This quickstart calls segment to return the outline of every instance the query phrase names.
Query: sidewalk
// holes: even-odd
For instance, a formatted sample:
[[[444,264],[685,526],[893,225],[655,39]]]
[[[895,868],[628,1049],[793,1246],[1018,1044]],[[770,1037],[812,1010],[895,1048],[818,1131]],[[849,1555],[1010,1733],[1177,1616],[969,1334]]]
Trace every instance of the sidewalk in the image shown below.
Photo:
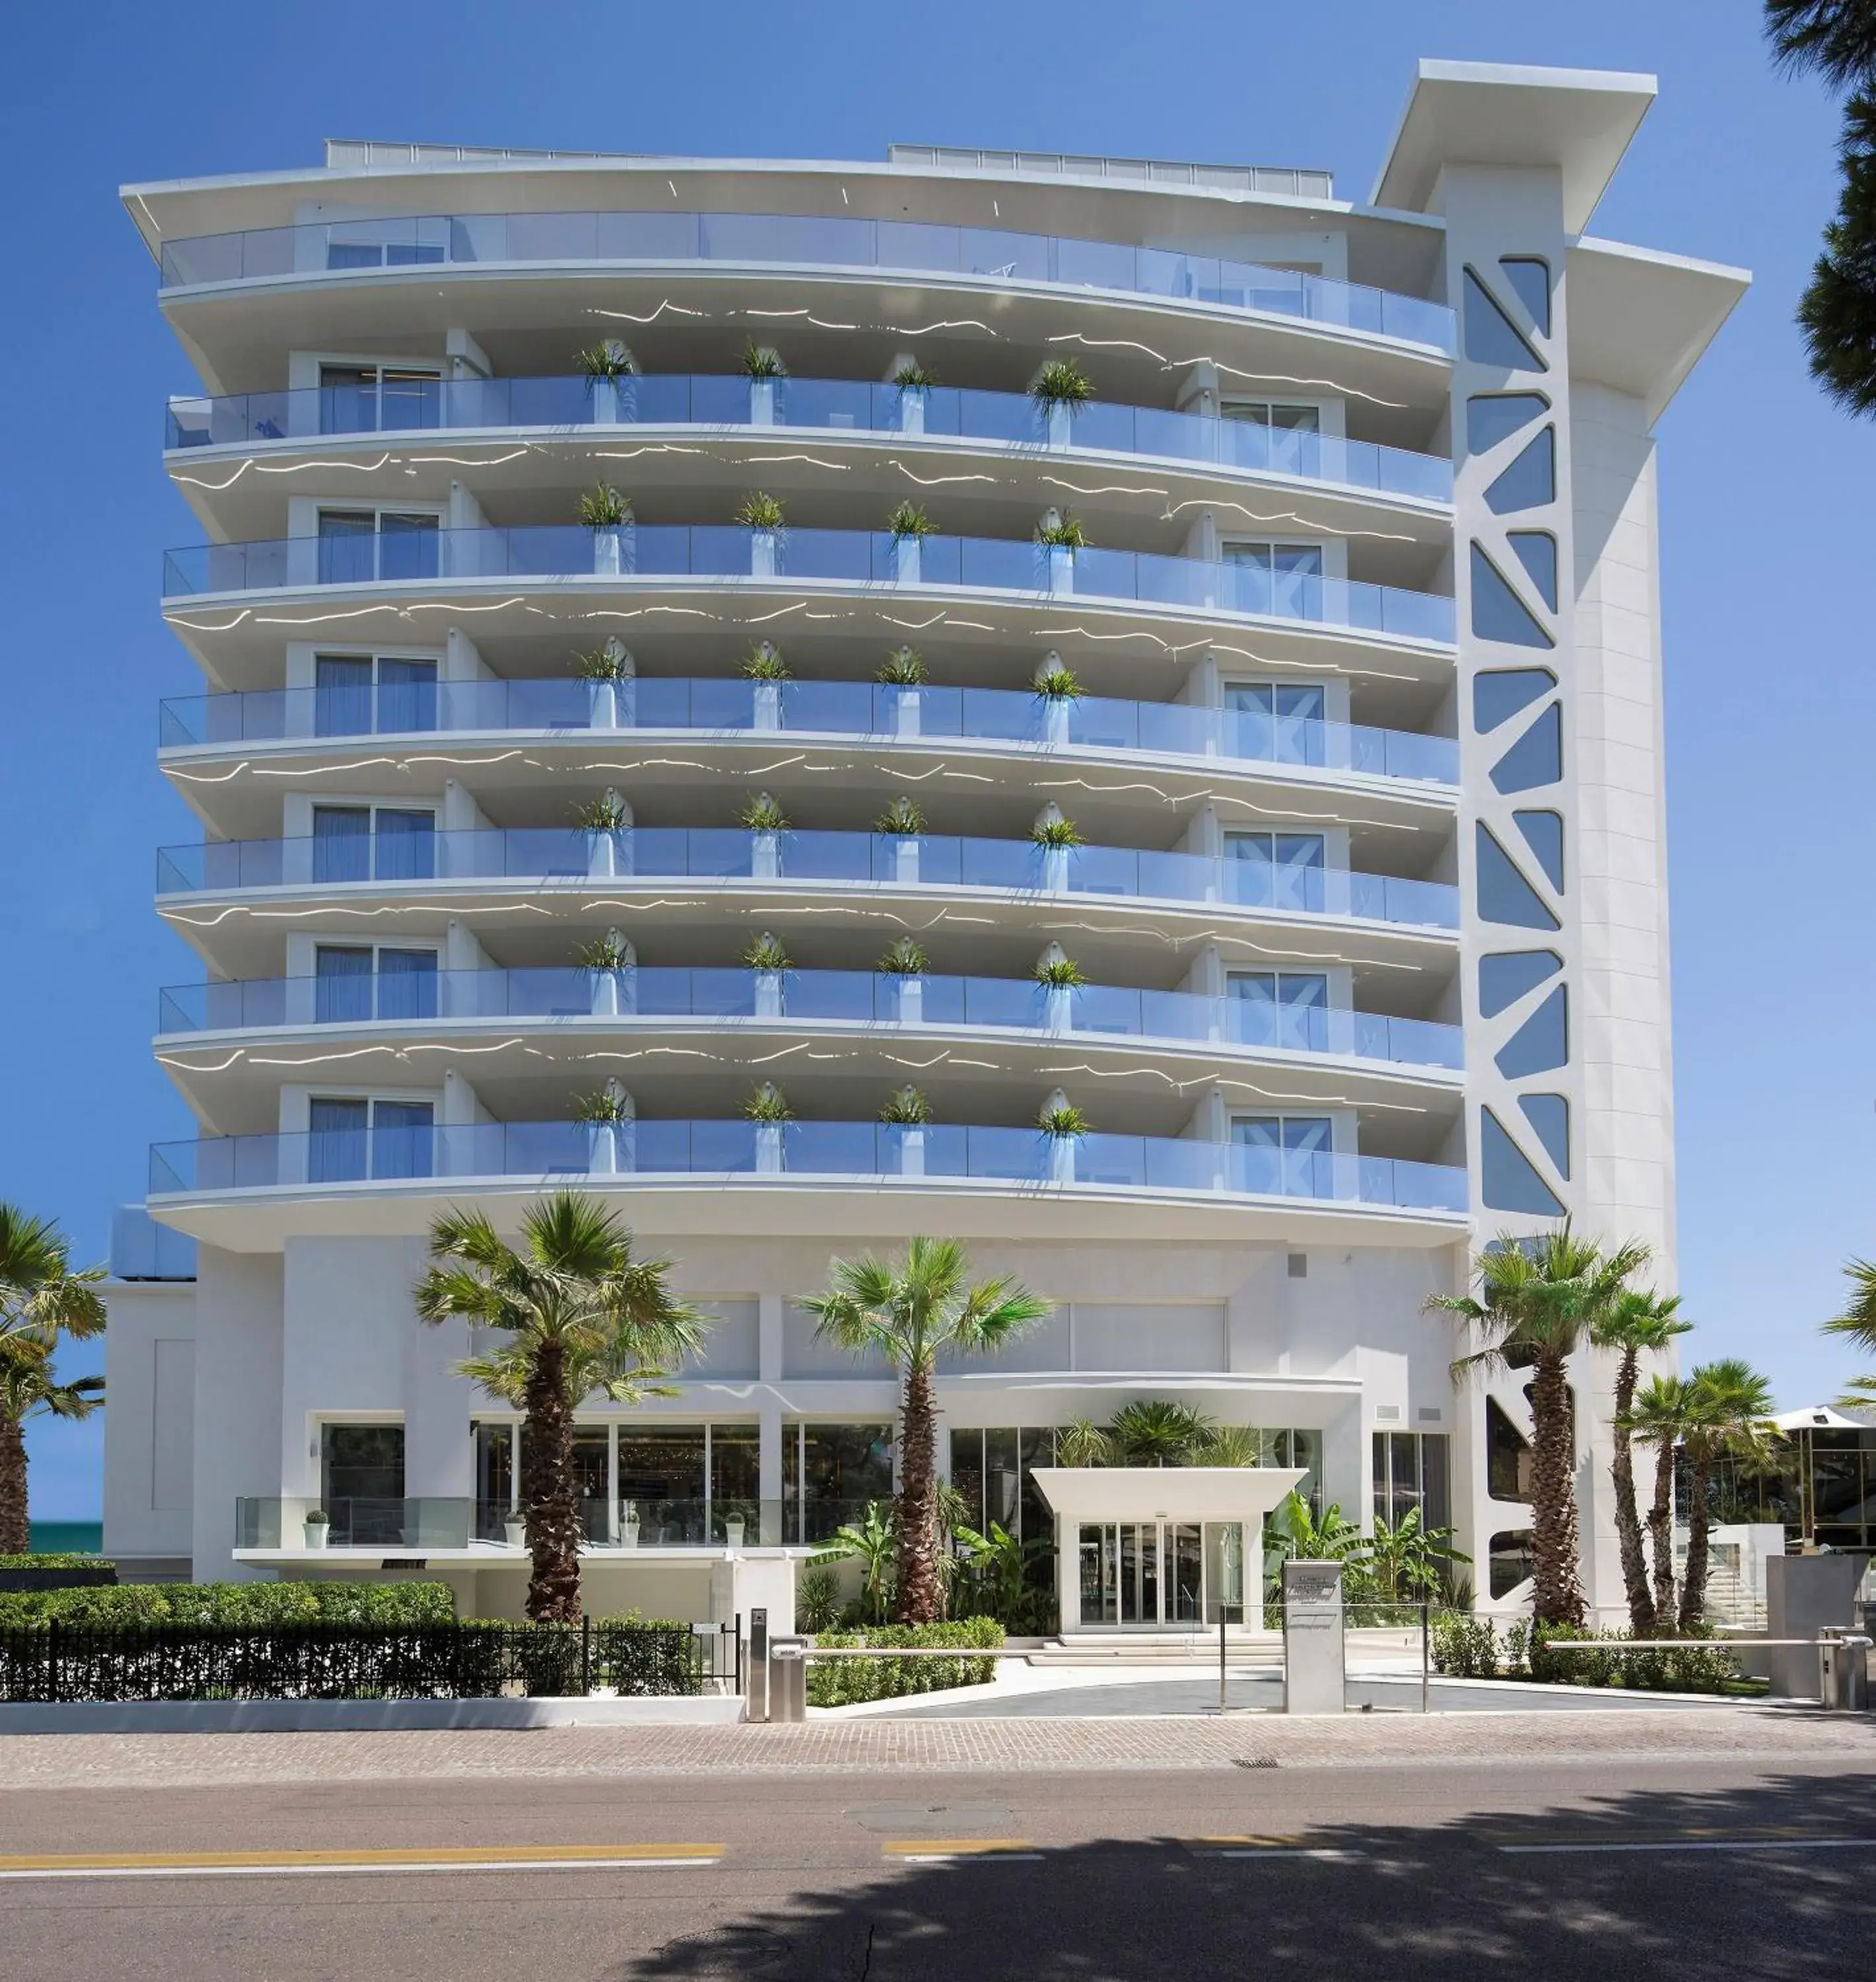
[[[1186,1770],[1242,1767],[1346,1767],[1708,1760],[1767,1764],[1832,1761],[1876,1771],[1876,1715],[1826,1715],[1803,1706],[1744,1704],[1541,1713],[1351,1713],[1338,1719],[1295,1720],[1258,1713],[1098,1718],[818,1719],[805,1725],[372,1733],[19,1737],[0,1744],[0,1790],[372,1780],[893,1772]]]

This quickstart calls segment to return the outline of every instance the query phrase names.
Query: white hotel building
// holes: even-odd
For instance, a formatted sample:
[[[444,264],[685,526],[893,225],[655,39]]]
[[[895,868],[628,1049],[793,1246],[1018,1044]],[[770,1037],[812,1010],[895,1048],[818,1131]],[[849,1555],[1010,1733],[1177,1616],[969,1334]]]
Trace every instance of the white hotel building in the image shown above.
[[[1263,1432],[1270,1478],[1237,1507],[1160,1491],[1060,1517],[1068,1628],[1188,1624],[1240,1601],[1245,1517],[1292,1477],[1361,1519],[1418,1503],[1457,1527],[1484,1603],[1519,1600],[1527,1406],[1516,1376],[1457,1393],[1428,1295],[1458,1287],[1481,1236],[1556,1217],[1674,1251],[1654,423],[1743,289],[1740,273],[1591,235],[1591,215],[1654,95],[1647,77],[1426,63],[1366,204],[1317,171],[895,147],[884,163],[595,155],[338,142],[320,169],[130,187],[124,195],[202,390],[170,406],[165,462],[202,539],[165,561],[163,619],[202,668],[202,693],[163,706],[160,763],[202,832],[158,856],[157,909],[199,956],[197,981],[162,992],[155,1051],[199,1121],[199,1139],[153,1150],[147,1208],[121,1218],[109,1343],[105,1547],[123,1561],[228,1574],[446,1575],[473,1614],[518,1612],[515,1416],[453,1373],[467,1341],[412,1318],[428,1225],[452,1204],[511,1223],[535,1193],[569,1181],[603,1196],[717,1320],[675,1396],[581,1414],[590,1601],[698,1617],[765,1587],[892,1480],[890,1376],[819,1344],[795,1303],[838,1255],[944,1233],[1058,1304],[1009,1353],[943,1373],[943,1463],[977,1511],[1034,1536],[1057,1520],[1034,1481],[1063,1422],[1161,1397]],[[1579,1476],[1594,1597],[1617,1602],[1601,1373],[1592,1373]],[[1069,359],[1094,389],[1079,410],[1032,397],[1040,367]],[[608,484],[630,500],[627,521],[582,522],[581,497]],[[612,339],[631,369],[592,379],[578,358]],[[780,530],[741,521],[752,492],[780,503]],[[881,1119],[911,1084],[929,1123]],[[911,502],[933,532],[895,538],[888,519]],[[793,1119],[746,1115],[771,1083]],[[1085,546],[1038,541],[1071,517]]]

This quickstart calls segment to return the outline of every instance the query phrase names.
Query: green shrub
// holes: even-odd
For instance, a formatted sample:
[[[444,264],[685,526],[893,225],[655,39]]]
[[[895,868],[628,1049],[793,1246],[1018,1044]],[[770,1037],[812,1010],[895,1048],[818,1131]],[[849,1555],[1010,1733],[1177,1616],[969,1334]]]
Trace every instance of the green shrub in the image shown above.
[[[1626,1630],[1547,1625],[1534,1630],[1528,1618],[1495,1627],[1491,1619],[1448,1612],[1433,1618],[1432,1659],[1437,1671],[1451,1677],[1524,1680],[1542,1683],[1618,1688],[1649,1692],[1721,1692],[1741,1677],[1738,1662],[1730,1650],[1711,1640],[1692,1639],[1664,1649],[1627,1650],[1618,1646],[1578,1652],[1560,1648],[1585,1640],[1622,1640],[1631,1635]]]
[[[66,1552],[0,1554],[0,1570],[42,1570],[113,1571],[118,1567],[115,1561],[95,1554]]]
[[[988,1683],[994,1677],[995,1661],[985,1659],[852,1659],[810,1662],[808,1667],[808,1697],[811,1705],[827,1707],[916,1694],[963,1685]],[[993,1620],[981,1617],[918,1627],[876,1627],[861,1631],[828,1633],[818,1636],[816,1643],[827,1647],[869,1647],[915,1649],[998,1649],[1005,1643],[1004,1628]]]
[[[57,1622],[93,1626],[204,1623],[230,1625],[302,1623],[408,1624],[454,1621],[455,1597],[448,1585],[435,1582],[357,1583],[333,1580],[226,1583],[112,1585],[38,1591],[0,1592],[0,1627]]]

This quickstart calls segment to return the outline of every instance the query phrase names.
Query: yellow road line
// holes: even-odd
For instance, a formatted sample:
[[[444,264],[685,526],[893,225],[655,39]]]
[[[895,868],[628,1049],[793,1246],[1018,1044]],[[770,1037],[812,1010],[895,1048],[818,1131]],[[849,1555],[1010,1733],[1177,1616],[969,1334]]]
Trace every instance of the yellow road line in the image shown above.
[[[0,1855],[0,1878],[292,1873],[339,1870],[509,1870],[687,1865],[718,1862],[726,1848],[716,1844],[660,1843],[623,1844],[347,1847],[202,1852],[95,1852]]]
[[[886,1840],[881,1847],[885,1856],[910,1860],[921,1860],[967,1857],[990,1857],[1013,1854],[1040,1856],[1029,1840],[1024,1839],[929,1839]]]

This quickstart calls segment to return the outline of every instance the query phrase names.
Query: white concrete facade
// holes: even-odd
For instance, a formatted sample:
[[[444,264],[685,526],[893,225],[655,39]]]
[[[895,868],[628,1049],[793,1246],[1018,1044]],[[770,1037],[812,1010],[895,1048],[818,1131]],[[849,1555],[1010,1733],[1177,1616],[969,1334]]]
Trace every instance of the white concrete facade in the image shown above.
[[[445,1574],[479,1615],[518,1607],[511,1416],[455,1373],[467,1337],[415,1323],[409,1296],[438,1212],[476,1202],[508,1223],[539,1190],[568,1181],[605,1196],[717,1323],[675,1397],[583,1416],[592,1603],[704,1618],[790,1597],[789,1565],[891,1483],[891,1382],[821,1346],[795,1306],[838,1256],[943,1231],[1058,1303],[1051,1319],[995,1362],[942,1372],[941,1461],[985,1520],[1048,1526],[1055,1430],[1151,1397],[1266,1433],[1265,1462],[1362,1521],[1416,1504],[1456,1525],[1484,1602],[1515,1603],[1516,1446],[1529,1413],[1514,1381],[1455,1394],[1428,1296],[1459,1286],[1473,1244],[1557,1214],[1673,1255],[1673,1156],[1653,422],[1740,292],[1736,273],[1593,240],[1588,218],[1653,90],[1648,79],[1424,64],[1372,205],[1335,202],[1305,174],[1136,178],[1025,164],[538,158],[338,145],[322,170],[126,189],[205,396],[173,404],[166,464],[206,540],[168,561],[165,618],[203,669],[205,695],[165,706],[162,762],[204,836],[163,856],[158,910],[201,955],[202,982],[165,991],[158,1053],[202,1123],[202,1140],[153,1151],[149,1216],[197,1243],[194,1280],[125,1243],[110,1336],[105,1547],[199,1574]],[[1142,1506],[1132,1530],[1072,1517],[1057,1538],[1065,1603],[1109,1554],[1151,1562],[1107,1623],[1175,1623],[1172,1585],[1205,1523]],[[1605,1503],[1607,1429],[1589,1413],[1581,1476],[1594,1597],[1619,1596]],[[1071,355],[1095,388],[1080,412],[1031,402],[1039,368]],[[630,497],[627,526],[581,526],[577,499],[602,483]],[[588,379],[575,357],[611,337],[630,347],[629,375]],[[782,502],[781,536],[735,520],[755,489]],[[1088,549],[1035,544],[1052,511],[1083,524]],[[785,1128],[744,1116],[761,1083],[786,1093]],[[1207,1603],[1236,1557],[1205,1530]],[[909,1083],[931,1126],[880,1125]],[[875,822],[910,798],[920,829],[888,839]],[[928,512],[923,539],[883,528],[903,502]],[[1065,1105],[1089,1133],[1046,1136],[1040,1112]],[[754,345],[775,347],[787,376],[749,376]],[[578,672],[610,641],[613,680]],[[575,1122],[605,1093],[620,1119]]]

